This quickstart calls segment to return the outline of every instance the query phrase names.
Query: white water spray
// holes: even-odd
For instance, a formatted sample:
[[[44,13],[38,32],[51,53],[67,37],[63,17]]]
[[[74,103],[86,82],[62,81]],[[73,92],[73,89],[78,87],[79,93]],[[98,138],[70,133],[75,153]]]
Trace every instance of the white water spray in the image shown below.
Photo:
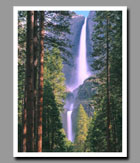
[[[82,84],[83,84],[84,80],[88,78],[90,75],[90,74],[88,70],[87,58],[86,54],[87,56],[86,41],[86,29],[87,19],[85,18],[84,24],[83,24],[80,37],[79,50],[77,62],[77,80],[76,84],[71,87],[69,87],[70,91],[73,92],[73,90],[77,88]],[[72,124],[72,116],[71,118],[73,107],[73,103],[71,103],[69,107],[69,110],[67,112],[67,134],[68,140],[73,141]]]

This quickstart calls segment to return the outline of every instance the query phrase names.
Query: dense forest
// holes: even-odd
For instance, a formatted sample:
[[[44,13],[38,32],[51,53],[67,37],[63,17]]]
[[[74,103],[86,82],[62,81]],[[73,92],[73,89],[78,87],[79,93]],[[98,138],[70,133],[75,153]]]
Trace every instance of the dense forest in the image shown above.
[[[65,124],[66,119],[64,117],[66,110],[65,106],[66,100],[74,98],[72,94],[66,85],[66,76],[64,73],[64,65],[71,65],[71,59],[73,56],[71,49],[73,46],[68,36],[72,34],[70,28],[72,18],[76,16],[76,13],[71,11],[19,11],[18,14],[18,151],[21,152],[122,152],[122,11],[94,11],[92,18],[92,29],[91,38],[92,44],[91,65],[90,63],[91,74],[78,89],[75,90],[76,97],[75,99],[76,103],[73,118],[75,136],[73,141],[68,140],[68,138]]]

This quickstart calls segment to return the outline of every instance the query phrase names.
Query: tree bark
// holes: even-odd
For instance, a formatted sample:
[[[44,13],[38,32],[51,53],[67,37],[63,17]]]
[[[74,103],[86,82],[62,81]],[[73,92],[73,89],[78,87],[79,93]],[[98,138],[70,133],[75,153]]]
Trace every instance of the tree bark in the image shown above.
[[[34,13],[34,141],[35,139],[34,146],[36,152],[37,150],[37,71],[38,59],[38,55],[39,51],[38,46],[39,45],[38,42],[38,24],[37,26],[38,13],[36,10]]]
[[[25,93],[27,93],[26,89],[28,88],[24,87],[26,86],[26,80],[27,76],[23,82],[23,88],[24,96],[23,101],[22,116],[22,147],[21,147],[23,152],[26,152],[26,142],[27,136],[26,138],[27,134],[27,110],[26,106],[27,102],[27,94]],[[26,70],[26,66],[25,68],[26,65],[24,65],[24,69]],[[27,75],[26,71],[25,74],[26,75]],[[25,81],[25,85],[24,84]]]
[[[111,148],[110,147],[110,131],[111,127],[110,120],[110,72],[109,57],[109,37],[108,33],[109,27],[109,19],[107,15],[107,39],[106,43],[107,49],[107,54],[106,61],[107,67],[106,65],[107,71],[107,151],[109,152]]]
[[[22,151],[25,152],[26,152],[26,148],[27,136],[27,110],[26,106],[27,102],[27,97],[26,90],[25,88],[24,97],[24,103],[23,116],[23,135],[22,140],[23,138],[22,142],[23,140],[22,144],[23,143],[22,147]]]
[[[26,150],[27,152],[31,152],[34,151],[34,84],[33,80],[34,80],[33,74],[34,76],[33,59],[33,38],[34,20],[34,11],[28,11],[27,14],[27,43],[26,60],[26,89],[27,101],[26,105],[27,111],[27,133]]]
[[[42,152],[42,120],[43,104],[43,70],[44,54],[44,11],[41,11],[40,14],[40,49],[39,64],[39,77],[38,86],[39,84],[38,91],[38,145],[37,149],[38,147],[38,152]]]

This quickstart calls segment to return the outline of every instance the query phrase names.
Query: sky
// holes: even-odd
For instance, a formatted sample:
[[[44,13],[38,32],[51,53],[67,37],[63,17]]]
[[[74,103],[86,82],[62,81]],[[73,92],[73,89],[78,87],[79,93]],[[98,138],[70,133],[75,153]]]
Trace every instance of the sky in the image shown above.
[[[89,12],[90,11],[76,11],[75,10],[76,14],[85,16],[86,18],[88,16]]]

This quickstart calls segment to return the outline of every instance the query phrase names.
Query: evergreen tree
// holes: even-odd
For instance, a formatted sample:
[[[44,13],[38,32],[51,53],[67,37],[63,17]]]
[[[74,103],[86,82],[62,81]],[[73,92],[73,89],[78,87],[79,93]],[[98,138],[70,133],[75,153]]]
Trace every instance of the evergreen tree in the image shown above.
[[[87,144],[87,149],[88,151],[97,152],[106,152],[107,150],[107,134],[106,130],[107,126],[106,120],[107,121],[106,113],[107,111],[105,107],[103,109],[103,106],[106,106],[106,99],[103,94],[100,94],[100,90],[102,92],[103,87],[102,89],[101,86],[99,91],[98,89],[98,93],[94,99],[94,114],[89,128],[88,133],[86,144]]]
[[[97,93],[96,98],[94,101],[94,107],[96,114],[96,118],[93,117],[91,131],[90,129],[88,138],[91,143],[90,148],[91,151],[121,151],[122,137],[121,139],[122,131],[122,76],[121,72],[122,72],[122,29],[121,25],[122,23],[122,15],[121,11],[97,11],[94,17],[93,44],[94,42],[93,49],[93,55],[94,61],[92,65],[93,69],[96,73],[96,76],[99,82],[98,90]],[[99,143],[102,142],[102,145]],[[120,131],[118,132],[115,131]]]
[[[62,130],[62,125],[61,120],[60,113],[55,101],[55,97],[53,93],[53,91],[49,83],[50,82],[47,82],[44,87],[44,103],[43,120],[43,151],[51,151],[49,152],[56,151],[63,151],[65,150],[64,137],[65,137],[61,130]]]
[[[50,84],[52,88],[54,93],[57,106],[61,112],[62,110],[63,112],[64,101],[66,97],[66,93],[65,78],[63,71],[62,73],[63,67],[63,59],[61,58],[61,54],[59,49],[58,48],[54,48],[51,50],[46,52],[45,56],[44,67],[44,82],[46,81],[50,81]]]
[[[63,67],[61,55],[60,57],[60,51],[56,48],[55,48],[51,51],[46,53],[45,57],[44,66],[44,96],[43,109],[44,107],[43,114],[43,151],[66,151],[65,138],[66,137],[64,133],[63,131],[62,133],[62,126],[60,113],[61,113],[64,103],[65,93],[66,95],[65,80],[64,75],[62,72]]]
[[[88,131],[88,127],[89,121],[88,117],[82,105],[80,103],[80,105],[78,109],[77,117],[76,130],[75,143],[74,141],[75,145],[75,150],[78,152],[84,152],[86,151],[86,147],[85,143]]]
[[[111,96],[111,104],[112,112],[111,116],[112,128],[111,132],[112,138],[112,150],[114,151],[121,152],[122,150],[122,12],[115,12],[113,22],[115,24],[112,29],[116,31],[112,34],[112,38],[116,38],[114,39],[112,39],[112,45],[113,49],[111,53],[111,57],[110,59],[111,63],[112,63],[110,68],[111,74],[110,82],[111,88],[110,86]]]

